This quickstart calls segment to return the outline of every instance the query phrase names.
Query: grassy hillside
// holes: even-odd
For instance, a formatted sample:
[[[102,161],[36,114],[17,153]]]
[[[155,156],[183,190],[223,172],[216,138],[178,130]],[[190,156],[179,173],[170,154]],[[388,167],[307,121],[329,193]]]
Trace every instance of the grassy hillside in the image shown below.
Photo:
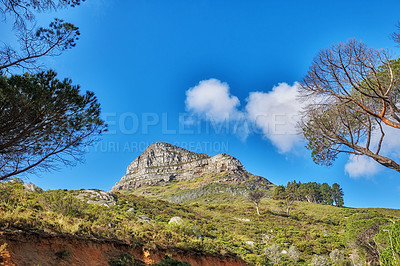
[[[271,189],[272,189],[276,186],[268,182],[260,182],[259,177],[252,175],[245,181],[231,181],[227,182],[222,180],[229,178],[229,174],[226,172],[222,172],[217,174],[213,173],[184,181],[179,181],[167,182],[156,185],[140,187],[130,192],[136,194],[134,195],[145,196],[151,199],[160,199],[175,203],[188,202],[196,202],[205,198],[208,200],[214,201],[214,195],[224,193],[235,195],[243,195],[247,194],[249,190],[259,189],[266,190],[268,195],[272,195]],[[218,200],[215,202],[219,202],[219,198]]]
[[[137,196],[127,192],[113,193],[116,204],[110,207],[89,204],[74,197],[81,192],[64,190],[28,192],[21,183],[0,184],[0,227],[2,231],[22,230],[74,235],[100,239],[113,239],[136,245],[143,245],[149,248],[166,247],[173,247],[219,254],[233,254],[254,265],[271,265],[273,257],[266,258],[265,249],[274,245],[281,248],[277,253],[281,257],[279,263],[283,265],[292,264],[291,258],[287,253],[292,245],[299,251],[298,265],[308,265],[314,259],[331,261],[330,255],[334,249],[343,253],[343,263],[350,260],[364,262],[372,259],[366,249],[361,246],[359,236],[365,237],[367,243],[376,243],[378,251],[387,249],[389,244],[382,230],[400,218],[400,210],[339,208],[332,206],[301,202],[296,202],[289,216],[287,216],[281,202],[269,199],[262,200],[260,204],[261,216],[257,215],[253,204],[249,202],[241,195],[234,196],[223,191],[212,195],[208,194],[183,204],[175,204],[165,201]],[[184,224],[169,224],[170,219],[177,216],[181,217]],[[370,232],[371,228],[377,229],[377,238],[374,233],[370,240],[365,232]]]

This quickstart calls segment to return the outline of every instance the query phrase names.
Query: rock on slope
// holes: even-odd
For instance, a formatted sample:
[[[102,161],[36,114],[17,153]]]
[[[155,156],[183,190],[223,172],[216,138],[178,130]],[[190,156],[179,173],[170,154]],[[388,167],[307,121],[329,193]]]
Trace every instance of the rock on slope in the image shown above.
[[[206,177],[205,182],[201,183],[204,185],[212,183],[241,183],[249,181],[255,182],[259,185],[266,188],[273,184],[263,177],[253,175],[245,170],[239,160],[225,153],[219,154],[212,157],[208,155],[200,153],[196,153],[167,143],[160,142],[154,143],[147,147],[145,151],[139,156],[128,166],[127,171],[120,181],[115,184],[111,191],[127,190],[156,185],[161,185],[172,182],[183,182],[197,179],[201,177]]]

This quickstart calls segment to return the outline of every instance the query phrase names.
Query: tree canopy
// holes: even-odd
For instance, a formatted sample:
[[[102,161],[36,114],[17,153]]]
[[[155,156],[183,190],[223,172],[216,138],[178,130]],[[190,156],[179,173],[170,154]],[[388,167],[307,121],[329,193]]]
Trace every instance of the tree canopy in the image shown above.
[[[300,127],[308,143],[307,147],[311,150],[314,162],[324,165],[331,165],[340,152],[357,155],[367,155],[380,164],[400,172],[400,166],[392,159],[381,153],[387,130],[396,130],[400,128],[399,90],[400,60],[392,60],[388,51],[369,48],[363,43],[355,40],[351,40],[344,44],[340,43],[320,52],[316,57],[302,83],[300,93],[307,103],[307,107],[304,110]]]
[[[261,190],[257,190],[255,191],[251,191],[248,195],[248,200],[254,203],[256,207],[257,214],[260,215],[259,208],[258,204],[266,195],[265,191]]]
[[[60,162],[69,165],[73,165],[80,159],[85,147],[95,140],[94,136],[105,130],[104,122],[100,118],[100,106],[92,91],[81,95],[79,86],[73,85],[71,80],[65,79],[61,81],[56,78],[56,72],[48,71],[35,74],[14,75],[7,77],[1,74],[0,79],[0,180],[25,172],[32,172],[39,169],[46,170],[50,169]]]
[[[80,34],[77,26],[56,17],[47,27],[35,28],[36,22],[35,15],[39,12],[55,11],[59,8],[74,7],[85,0],[0,0],[0,12],[4,23],[11,19],[13,23],[13,31],[21,47],[4,43],[0,50],[0,181],[15,175],[56,168],[61,163],[68,165],[73,165],[82,160],[82,155],[86,147],[96,140],[96,136],[105,130],[104,121],[100,119],[100,106],[93,92],[87,91],[81,95],[79,85],[73,85],[70,79],[58,80],[54,71],[42,71],[41,58],[45,56],[55,56],[75,46]],[[22,75],[16,75],[17,69],[19,73],[26,72]]]
[[[288,182],[286,186],[280,185],[275,188],[273,194],[273,199],[280,200],[284,200],[287,208],[290,210],[291,205],[295,201],[304,201],[316,203],[320,203],[330,205],[334,204],[340,207],[344,205],[343,197],[343,193],[342,189],[339,184],[335,183],[330,186],[326,183],[321,184],[314,182],[303,183],[294,181]]]

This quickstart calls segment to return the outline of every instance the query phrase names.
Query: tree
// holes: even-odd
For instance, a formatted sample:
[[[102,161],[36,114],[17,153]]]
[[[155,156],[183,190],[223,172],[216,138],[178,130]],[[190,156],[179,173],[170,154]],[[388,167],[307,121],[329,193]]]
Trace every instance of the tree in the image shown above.
[[[322,201],[326,204],[331,205],[333,204],[332,189],[327,183],[323,183],[320,187],[320,192]]]
[[[294,201],[298,199],[298,194],[299,188],[298,190],[298,185],[295,180],[292,182],[288,182],[285,188],[284,200],[283,202],[286,209],[286,214],[289,215],[290,211],[291,207],[292,208]]]
[[[339,184],[335,183],[331,187],[326,183],[321,184],[314,182],[303,183],[294,181],[288,182],[286,186],[280,185],[275,187],[272,198],[275,200],[282,200],[281,204],[286,208],[287,215],[289,215],[290,210],[292,206],[295,201],[305,201],[315,203],[321,203],[331,205],[334,203],[339,207],[343,206],[344,203],[343,198],[343,193],[342,189]]]
[[[368,48],[364,43],[355,40],[351,40],[346,43],[333,45],[330,49],[324,50],[318,54],[301,84],[300,94],[307,103],[299,126],[308,142],[307,146],[311,151],[312,159],[318,164],[330,166],[340,153],[368,156],[382,165],[400,172],[400,166],[392,159],[381,154],[385,133],[390,129],[400,129],[399,87],[399,60],[391,60],[388,51]]]
[[[334,203],[335,201],[336,206],[340,207],[343,206],[344,202],[343,197],[344,194],[342,188],[340,188],[340,185],[336,183],[335,182],[332,186],[332,196]]]
[[[40,27],[34,30],[35,20],[35,16],[34,12],[42,12],[54,10],[69,6],[75,7],[85,0],[21,0],[17,1],[11,0],[0,0],[0,11],[4,21],[8,18],[13,18],[14,22],[13,30],[16,32],[16,38],[20,45],[19,49],[16,49],[15,45],[3,44],[3,47],[0,47],[0,70],[11,73],[13,69],[19,68],[25,71],[39,70],[41,67],[37,60],[44,56],[52,56],[59,55],[64,51],[69,49],[75,46],[80,34],[78,27],[61,19],[56,18],[50,23],[48,27]]]
[[[396,26],[398,31],[394,32],[391,37],[392,37],[393,40],[399,44],[400,44],[400,22],[398,22]]]
[[[307,183],[302,183],[299,188],[300,192],[299,193],[309,202],[317,203],[318,202],[320,198],[320,193],[319,186],[320,185],[315,182],[311,182]]]
[[[104,122],[100,118],[100,106],[92,92],[87,92],[81,96],[79,86],[73,85],[71,80],[67,79],[61,81],[56,78],[56,73],[52,71],[35,74],[13,75],[9,78],[1,74],[0,79],[0,180],[23,173],[29,173],[40,170],[46,170],[56,167],[60,162],[67,165],[73,165],[80,160],[85,148],[94,141],[96,136],[105,130]]]
[[[255,191],[253,191],[248,194],[248,200],[254,203],[256,207],[257,214],[260,215],[259,208],[259,203],[261,200],[261,199],[265,197],[265,191],[259,190]]]
[[[280,200],[284,199],[285,193],[285,186],[281,185],[277,185],[279,186],[276,186],[273,192],[273,194],[272,198],[275,200]]]
[[[16,40],[21,44],[19,48],[4,43],[0,50],[0,181],[15,175],[56,168],[61,163],[68,165],[73,165],[80,161],[85,148],[94,141],[96,136],[105,130],[104,122],[100,118],[100,106],[92,92],[87,92],[81,96],[79,86],[72,85],[71,80],[67,79],[61,81],[57,79],[55,71],[39,72],[42,67],[39,59],[45,56],[55,56],[75,46],[79,35],[79,28],[56,17],[47,28],[41,27],[35,29],[36,22],[35,13],[57,10],[59,8],[78,5],[85,0],[0,0],[0,11],[3,21],[13,19],[13,26],[12,31],[16,33]],[[20,72],[27,71],[24,75],[12,75],[15,70]]]

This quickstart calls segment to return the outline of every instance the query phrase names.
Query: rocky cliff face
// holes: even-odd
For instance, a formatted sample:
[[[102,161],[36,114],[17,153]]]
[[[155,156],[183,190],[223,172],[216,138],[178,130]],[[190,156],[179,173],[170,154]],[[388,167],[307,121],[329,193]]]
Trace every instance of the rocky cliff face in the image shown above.
[[[152,144],[128,166],[127,172],[122,178],[111,190],[112,191],[135,189],[140,188],[145,186],[160,185],[171,182],[187,181],[201,177],[208,176],[208,183],[244,182],[250,179],[257,180],[265,185],[272,184],[264,178],[250,174],[244,168],[240,161],[233,157],[224,153],[216,155],[212,157],[205,154],[192,152],[188,150],[166,143],[161,142]]]

